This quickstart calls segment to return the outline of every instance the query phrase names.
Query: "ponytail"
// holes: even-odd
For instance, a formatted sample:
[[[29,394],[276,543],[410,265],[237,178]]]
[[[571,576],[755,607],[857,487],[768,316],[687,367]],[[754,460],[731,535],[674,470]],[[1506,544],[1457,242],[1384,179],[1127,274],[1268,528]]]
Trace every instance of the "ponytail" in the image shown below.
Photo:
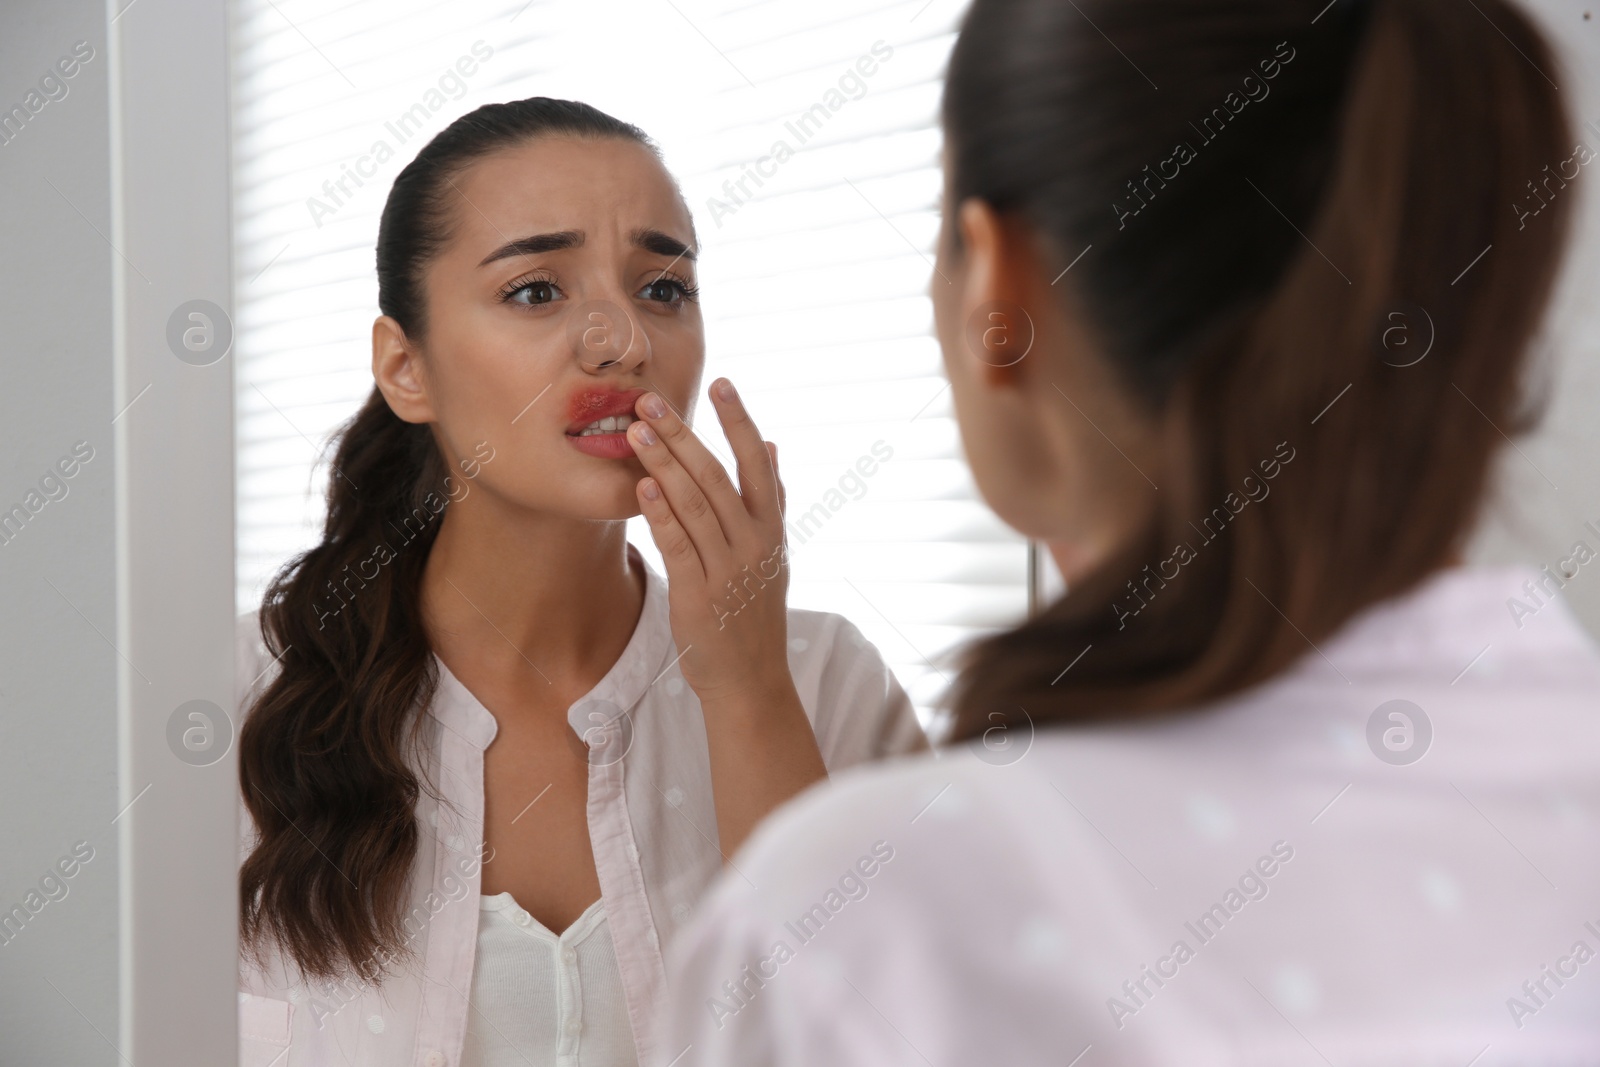
[[[404,423],[375,388],[358,414],[342,430],[328,490],[328,512],[323,542],[292,560],[269,584],[260,613],[264,645],[282,669],[247,716],[239,744],[242,798],[257,828],[260,841],[240,869],[241,940],[258,963],[266,940],[277,941],[307,974],[332,980],[347,960],[364,978],[373,978],[380,943],[404,951],[401,904],[419,839],[412,812],[420,791],[412,754],[423,719],[411,709],[430,700],[437,682],[426,637],[418,624],[421,573],[439,526],[436,517],[448,499],[442,463],[426,426]]]

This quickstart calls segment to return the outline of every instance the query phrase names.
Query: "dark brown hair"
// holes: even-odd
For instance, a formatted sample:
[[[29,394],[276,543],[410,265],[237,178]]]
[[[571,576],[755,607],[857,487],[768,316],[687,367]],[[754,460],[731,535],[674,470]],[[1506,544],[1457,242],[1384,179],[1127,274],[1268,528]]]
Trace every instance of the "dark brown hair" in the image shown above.
[[[1087,722],[1175,713],[1241,690],[1282,671],[1365,607],[1411,590],[1461,549],[1479,513],[1500,436],[1534,424],[1521,377],[1566,241],[1572,197],[1549,186],[1549,168],[1574,154],[1549,47],[1527,18],[1505,0],[1337,0],[973,0],[953,53],[943,105],[952,205],[974,196],[1025,222],[1058,271],[1084,253],[1065,282],[1128,394],[1171,429],[1155,517],[1148,527],[1031,621],[968,646],[951,698],[951,739],[974,738],[999,724]]]
[[[336,434],[322,543],[292,559],[272,578],[260,608],[261,637],[281,669],[248,710],[238,741],[241,794],[260,836],[239,874],[241,943],[257,963],[267,942],[276,942],[309,977],[379,980],[412,951],[403,913],[420,835],[414,809],[422,789],[443,802],[436,784],[419,778],[418,738],[438,680],[430,643],[420,620],[420,580],[443,512],[457,485],[426,425],[403,422],[375,386],[362,408]],[[426,336],[423,273],[451,236],[450,224],[459,206],[453,180],[483,156],[543,135],[628,139],[655,149],[643,131],[581,103],[540,97],[483,106],[449,124],[397,175],[381,216],[376,255],[379,306],[415,341]]]

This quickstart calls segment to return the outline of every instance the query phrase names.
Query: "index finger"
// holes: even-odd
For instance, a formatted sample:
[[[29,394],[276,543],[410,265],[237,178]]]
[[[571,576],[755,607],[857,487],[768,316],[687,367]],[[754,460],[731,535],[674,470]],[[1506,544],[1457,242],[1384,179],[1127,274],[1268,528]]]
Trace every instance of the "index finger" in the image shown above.
[[[741,493],[747,510],[757,520],[776,527],[781,525],[782,515],[781,491],[772,455],[731,382],[726,378],[719,378],[708,390],[727,438],[736,456]]]

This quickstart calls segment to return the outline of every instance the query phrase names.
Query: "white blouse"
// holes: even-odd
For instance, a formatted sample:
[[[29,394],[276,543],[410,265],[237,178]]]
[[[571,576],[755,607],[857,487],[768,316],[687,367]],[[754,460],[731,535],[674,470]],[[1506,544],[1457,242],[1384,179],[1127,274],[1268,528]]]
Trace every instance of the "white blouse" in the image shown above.
[[[270,944],[260,965],[241,957],[239,1029],[242,1067],[460,1067],[469,1023],[480,1018],[469,1003],[481,917],[482,866],[496,861],[484,837],[484,753],[499,731],[496,716],[434,655],[439,684],[424,717],[419,769],[442,788],[442,801],[423,790],[414,812],[419,838],[403,920],[413,958],[380,984],[308,981]],[[589,693],[569,707],[567,721],[588,750],[587,823],[609,929],[639,1061],[649,1063],[661,1050],[654,1016],[665,989],[664,946],[691,917],[704,889],[725,864],[719,848],[706,727],[697,696],[680,674],[665,579],[630,545],[630,558],[646,575],[645,602],[632,637],[619,659]],[[926,748],[913,706],[873,645],[847,620],[831,613],[789,609],[789,666],[829,773],[866,761]],[[257,612],[239,616],[235,702],[242,725],[258,692],[280,669],[264,647]],[[256,844],[249,808],[239,804],[241,864]],[[373,962],[394,962],[382,953]]]
[[[494,895],[481,895],[479,930],[462,1067],[527,1067],[531,1064],[561,1067],[635,1067],[637,1058],[622,980],[601,898],[558,936],[518,905],[509,891]]]

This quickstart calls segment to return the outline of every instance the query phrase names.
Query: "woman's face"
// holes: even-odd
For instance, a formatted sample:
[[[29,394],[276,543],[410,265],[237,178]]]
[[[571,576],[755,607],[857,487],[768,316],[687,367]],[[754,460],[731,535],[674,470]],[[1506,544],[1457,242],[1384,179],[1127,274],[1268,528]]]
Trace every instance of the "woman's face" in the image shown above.
[[[395,389],[384,390],[400,418],[430,424],[454,474],[461,478],[462,461],[494,457],[475,469],[474,486],[522,507],[587,519],[619,519],[638,514],[634,486],[644,474],[625,433],[639,395],[652,390],[688,417],[705,361],[703,323],[695,295],[695,244],[690,216],[670,176],[649,148],[628,140],[547,136],[489,155],[453,178],[445,190],[455,201],[448,243],[425,270],[426,336],[407,343],[422,359],[389,359]],[[382,379],[384,322],[375,327],[374,371]],[[408,366],[415,377],[416,395],[403,395]]]

